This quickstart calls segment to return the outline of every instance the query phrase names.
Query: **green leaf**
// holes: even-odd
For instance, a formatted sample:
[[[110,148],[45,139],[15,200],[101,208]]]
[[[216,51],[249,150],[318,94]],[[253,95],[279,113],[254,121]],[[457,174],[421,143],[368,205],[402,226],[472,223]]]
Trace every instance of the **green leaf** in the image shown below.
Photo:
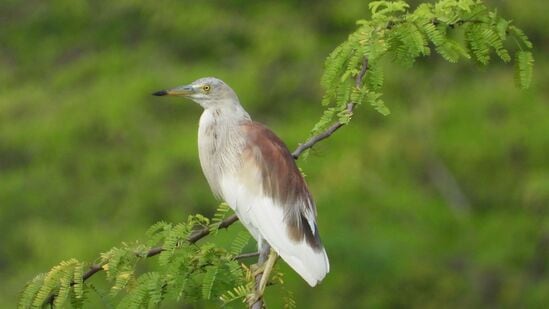
[[[510,32],[512,34],[523,44],[528,48],[530,49],[533,48],[533,44],[531,42],[522,30],[513,25],[510,25],[508,29]]]
[[[110,295],[114,297],[115,296],[123,289],[125,288],[133,277],[134,271],[133,269],[128,269],[130,270],[122,271],[118,272],[116,276],[114,285],[111,288]]]
[[[383,115],[386,116],[390,114],[390,110],[388,108],[380,98],[381,97],[381,93],[372,92],[368,92],[367,97],[366,95],[366,100],[370,105],[374,107],[374,109]]]
[[[226,292],[222,295],[221,294],[220,299],[225,305],[236,300],[240,299],[244,299],[251,291],[249,287],[245,285],[241,285],[234,288],[233,289]]]
[[[74,271],[72,281],[74,282],[73,289],[76,298],[83,298],[84,292],[83,273],[84,275],[83,266],[83,265],[84,264],[80,263],[74,267]]]
[[[203,279],[202,290],[202,297],[205,299],[210,299],[213,287],[218,271],[218,267],[216,266],[210,266],[212,267],[208,267]]]
[[[46,274],[42,273],[35,276],[32,280],[27,283],[20,297],[18,308],[30,308],[36,295],[43,285]]]
[[[533,72],[533,65],[534,59],[532,53],[528,51],[520,51],[516,53],[515,64],[516,62],[516,70],[515,79],[517,83],[521,89],[528,89],[531,84]]]
[[[146,274],[148,277],[144,283],[146,286],[147,291],[149,300],[148,305],[149,308],[156,308],[161,302],[163,298],[163,281],[158,272],[154,272]]]
[[[470,24],[466,31],[466,38],[476,60],[480,63],[484,65],[488,64],[490,59],[490,53],[489,44],[485,36],[485,26],[481,24]]]
[[[336,112],[336,109],[332,107],[325,110],[322,116],[319,121],[315,125],[312,130],[312,134],[315,134],[319,132],[327,126],[333,119]]]
[[[237,255],[241,253],[244,248],[248,243],[251,237],[250,234],[246,231],[240,231],[234,239],[230,247],[229,253],[233,255]]]
[[[74,270],[76,266],[80,264],[76,259],[72,259],[65,262],[65,261],[61,263],[62,269],[61,268],[58,284],[59,286],[56,297],[54,299],[54,307],[62,307],[66,301],[69,295],[71,288],[71,283],[74,276]]]
[[[226,203],[221,203],[218,207],[218,208],[211,221],[210,227],[210,231],[214,231],[214,233],[217,233],[219,229],[220,224],[222,223],[225,218],[227,218],[231,210],[230,206]]]
[[[392,13],[405,12],[410,6],[404,1],[373,1],[369,3],[369,8],[372,13],[372,18],[388,15]]]

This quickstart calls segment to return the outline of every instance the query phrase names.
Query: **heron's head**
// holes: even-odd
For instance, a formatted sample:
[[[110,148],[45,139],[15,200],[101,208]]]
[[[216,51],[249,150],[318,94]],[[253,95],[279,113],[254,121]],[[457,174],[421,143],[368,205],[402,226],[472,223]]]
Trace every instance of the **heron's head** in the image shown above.
[[[207,108],[223,104],[238,103],[238,99],[234,91],[229,86],[219,79],[211,77],[205,77],[197,80],[188,85],[184,85],[168,89],[158,91],[152,94],[158,96],[179,96],[188,98],[200,104],[202,107]]]

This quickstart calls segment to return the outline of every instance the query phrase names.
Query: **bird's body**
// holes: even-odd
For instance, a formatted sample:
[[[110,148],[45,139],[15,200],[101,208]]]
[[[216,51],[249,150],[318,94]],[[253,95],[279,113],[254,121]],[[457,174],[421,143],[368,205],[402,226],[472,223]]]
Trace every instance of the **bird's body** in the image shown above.
[[[265,241],[300,275],[312,286],[321,281],[329,271],[329,262],[324,248],[321,242],[316,222],[316,208],[305,182],[286,146],[272,131],[257,122],[253,122],[248,114],[242,107],[234,91],[223,82],[213,78],[204,78],[194,82],[185,90],[201,89],[203,93],[195,97],[189,96],[204,108],[199,124],[198,135],[198,146],[201,165],[205,176],[215,196],[226,201],[236,213],[240,220],[258,242],[259,249],[263,246]]]

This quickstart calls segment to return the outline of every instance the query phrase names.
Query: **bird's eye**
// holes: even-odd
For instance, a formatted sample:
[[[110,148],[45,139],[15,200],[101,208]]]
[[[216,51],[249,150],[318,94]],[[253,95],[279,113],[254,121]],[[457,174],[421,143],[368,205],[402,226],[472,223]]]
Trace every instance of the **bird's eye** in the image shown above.
[[[204,85],[202,88],[203,91],[205,92],[209,92],[211,88],[209,85]]]

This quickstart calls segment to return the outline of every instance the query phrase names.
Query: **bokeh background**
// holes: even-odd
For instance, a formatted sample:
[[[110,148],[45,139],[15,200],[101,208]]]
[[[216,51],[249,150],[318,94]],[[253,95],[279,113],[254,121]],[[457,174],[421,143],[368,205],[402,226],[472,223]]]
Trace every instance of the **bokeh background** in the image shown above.
[[[0,308],[13,307],[26,281],[68,257],[92,262],[98,255],[123,241],[141,240],[147,227],[160,220],[177,222],[198,211],[211,216],[217,205],[202,175],[195,146],[200,107],[184,99],[151,97],[152,91],[189,82],[203,76],[221,77],[237,91],[244,106],[256,120],[266,123],[285,140],[291,150],[304,140],[321,114],[319,81],[325,56],[355,28],[355,20],[368,17],[367,1],[163,1],[1,0],[0,5],[0,279]],[[299,308],[372,307],[540,307],[549,302],[549,39],[548,2],[539,0],[487,2],[526,31],[535,44],[535,79],[531,90],[521,91],[513,85],[513,66],[496,63],[482,69],[467,61],[453,66],[434,56],[422,60],[409,70],[387,64],[384,98],[393,113],[385,118],[366,105],[358,108],[352,123],[316,147],[307,160],[299,160],[318,204],[320,226],[331,261],[331,273],[319,287],[310,288],[291,271],[286,271],[287,288],[293,292]],[[281,291],[273,287],[266,300],[275,308],[280,305]],[[98,274],[89,281],[101,287],[105,274]],[[225,234],[231,237],[240,227],[234,226]],[[218,306],[215,302],[198,306]]]

